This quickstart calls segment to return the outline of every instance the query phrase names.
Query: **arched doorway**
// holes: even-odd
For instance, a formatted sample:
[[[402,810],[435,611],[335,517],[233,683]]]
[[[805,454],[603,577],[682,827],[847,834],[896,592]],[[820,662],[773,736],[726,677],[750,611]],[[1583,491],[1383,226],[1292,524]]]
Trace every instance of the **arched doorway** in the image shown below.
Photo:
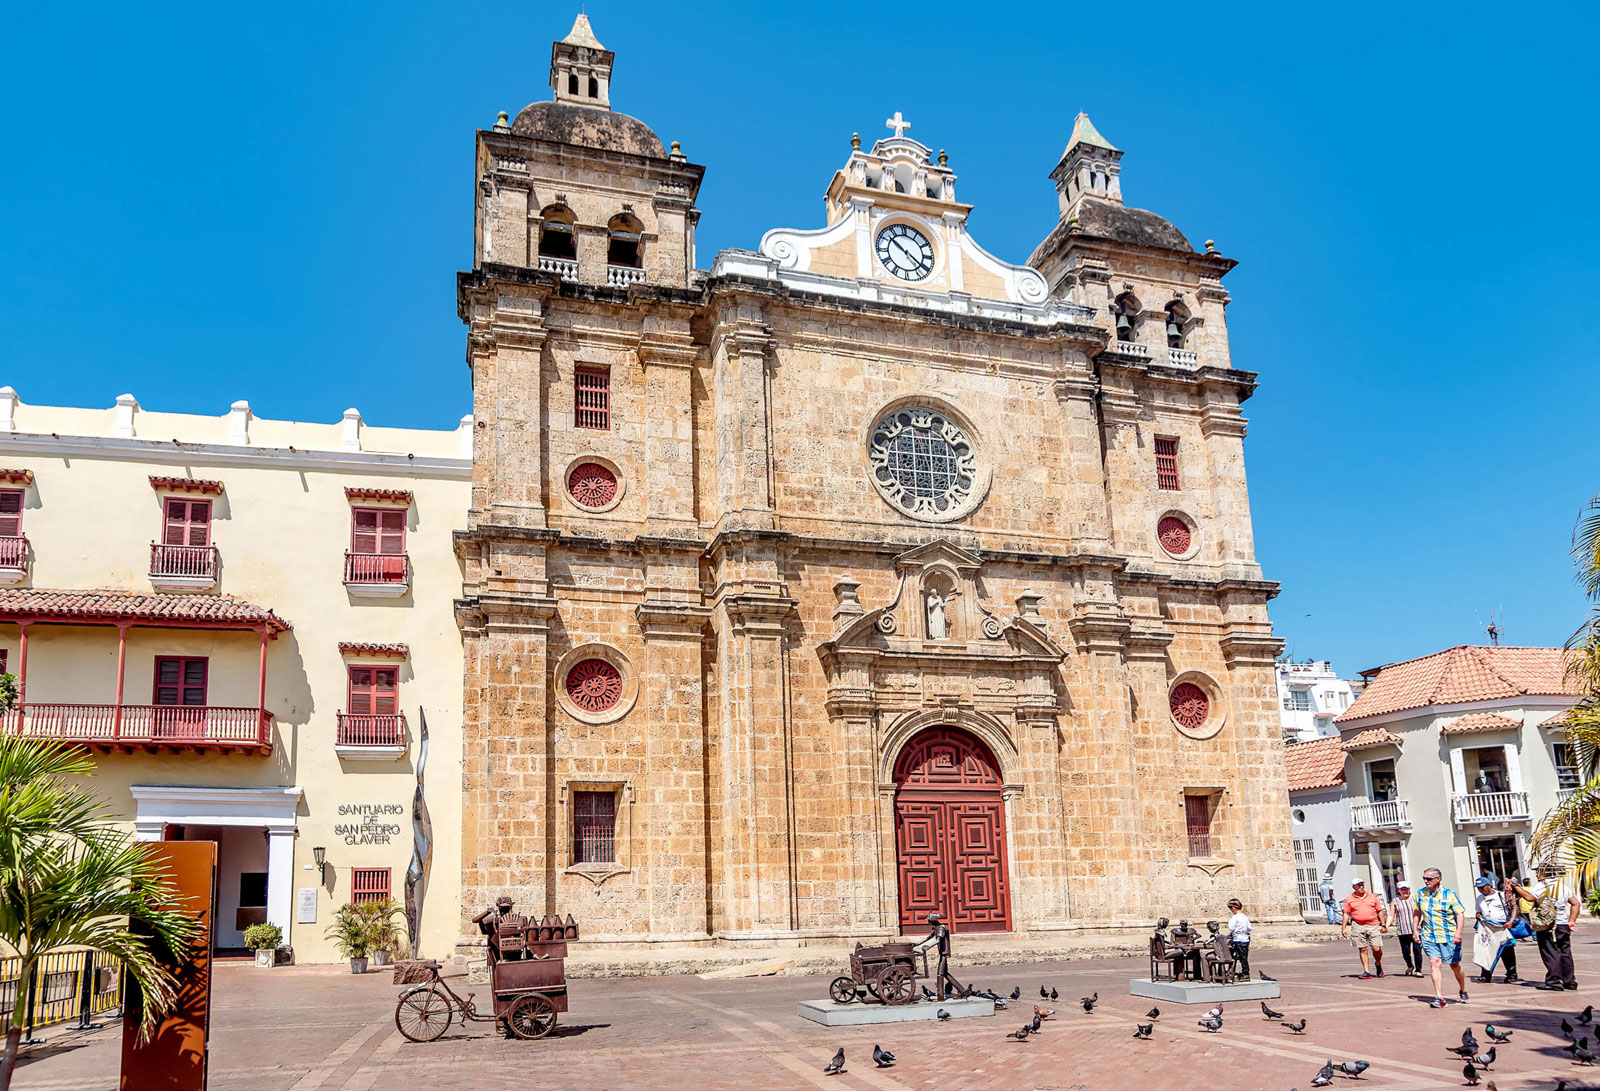
[[[954,932],[995,932],[1011,930],[1004,809],[1000,768],[989,749],[974,736],[959,730],[937,726],[916,734],[907,744],[895,764],[895,827],[898,873],[900,926],[903,932],[921,931],[928,913],[938,911]]]

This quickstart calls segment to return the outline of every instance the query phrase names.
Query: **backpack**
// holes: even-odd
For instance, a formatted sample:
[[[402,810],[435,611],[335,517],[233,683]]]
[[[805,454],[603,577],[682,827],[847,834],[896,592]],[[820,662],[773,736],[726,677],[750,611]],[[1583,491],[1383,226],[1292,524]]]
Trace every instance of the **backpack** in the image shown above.
[[[1551,930],[1556,923],[1561,903],[1555,890],[1548,890],[1538,898],[1528,916],[1535,932],[1543,932]]]

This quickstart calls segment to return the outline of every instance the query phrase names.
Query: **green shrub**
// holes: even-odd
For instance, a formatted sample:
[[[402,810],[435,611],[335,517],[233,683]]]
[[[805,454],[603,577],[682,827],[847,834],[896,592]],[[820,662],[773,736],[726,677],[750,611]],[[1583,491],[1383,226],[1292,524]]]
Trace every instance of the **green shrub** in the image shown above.
[[[1597,887],[1588,893],[1585,899],[1585,906],[1592,916],[1600,917],[1600,887]]]
[[[370,950],[369,940],[370,926],[360,906],[347,903],[338,909],[325,933],[326,938],[332,940],[343,958],[366,958]]]
[[[276,950],[282,943],[282,930],[274,923],[261,923],[248,926],[244,932],[244,942],[246,947],[252,950]]]

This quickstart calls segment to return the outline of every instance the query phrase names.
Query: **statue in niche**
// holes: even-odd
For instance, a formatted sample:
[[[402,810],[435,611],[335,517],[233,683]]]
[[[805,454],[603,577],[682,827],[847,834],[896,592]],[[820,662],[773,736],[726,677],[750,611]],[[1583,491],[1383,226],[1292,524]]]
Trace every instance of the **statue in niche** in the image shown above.
[[[948,609],[958,593],[954,590],[943,594],[935,587],[929,587],[926,594],[926,626],[927,638],[931,640],[943,640],[949,638],[950,632]]]

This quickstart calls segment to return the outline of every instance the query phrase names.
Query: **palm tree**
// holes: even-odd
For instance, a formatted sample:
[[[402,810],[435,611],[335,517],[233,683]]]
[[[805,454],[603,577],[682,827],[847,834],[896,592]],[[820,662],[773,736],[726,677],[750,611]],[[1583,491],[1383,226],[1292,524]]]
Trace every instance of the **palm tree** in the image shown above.
[[[0,733],[0,955],[20,960],[12,1010],[6,1018],[6,1049],[0,1064],[0,1091],[9,1090],[19,1048],[29,991],[41,960],[52,951],[86,948],[108,954],[140,989],[143,1034],[148,1035],[176,999],[178,983],[168,966],[198,936],[198,923],[190,913],[171,907],[175,893],[160,864],[151,858],[150,848],[111,827],[100,805],[80,786],[67,780],[94,770],[83,751],[53,742]]]
[[[1564,719],[1574,759],[1584,778],[1582,785],[1543,818],[1535,832],[1531,855],[1538,864],[1563,865],[1576,890],[1584,893],[1600,884],[1600,495],[1586,504],[1574,532],[1572,552],[1578,569],[1577,579],[1591,603],[1586,619],[1565,645],[1569,653],[1567,679],[1580,700]]]

